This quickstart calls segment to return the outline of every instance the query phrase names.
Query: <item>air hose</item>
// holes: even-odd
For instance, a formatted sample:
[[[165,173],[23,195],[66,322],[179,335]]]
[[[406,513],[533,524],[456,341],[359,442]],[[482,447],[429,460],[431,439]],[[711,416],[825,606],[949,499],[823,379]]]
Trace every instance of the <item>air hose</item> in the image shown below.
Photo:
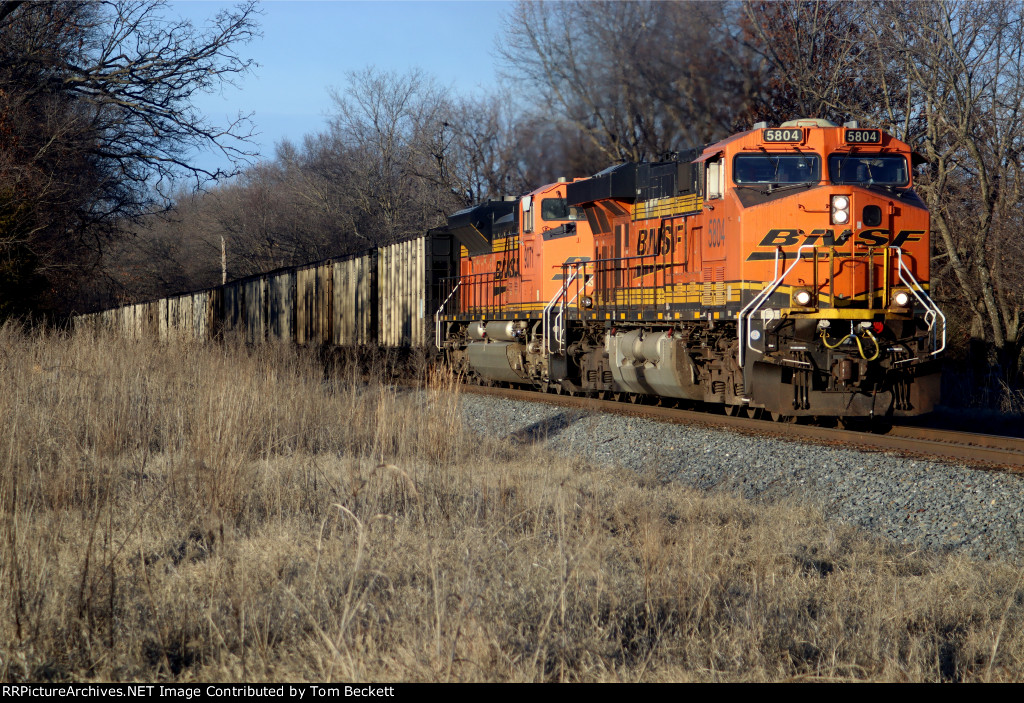
[[[876,337],[872,334],[870,330],[864,330],[867,337],[871,339],[875,347],[875,353],[870,357],[866,356],[861,338],[852,333],[845,336],[838,342],[834,345],[829,343],[827,337],[827,332],[823,329],[820,334],[823,344],[830,349],[836,349],[848,339],[852,337],[856,341],[860,355],[864,359],[868,361],[873,361],[878,358],[880,351],[880,346]]]

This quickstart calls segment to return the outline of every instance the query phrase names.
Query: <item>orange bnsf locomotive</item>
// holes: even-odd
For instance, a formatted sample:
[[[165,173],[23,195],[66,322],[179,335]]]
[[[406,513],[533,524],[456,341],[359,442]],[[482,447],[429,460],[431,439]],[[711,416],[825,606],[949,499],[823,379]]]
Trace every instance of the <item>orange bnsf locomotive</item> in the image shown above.
[[[436,316],[437,343],[453,367],[484,381],[531,385],[553,391],[638,399],[645,396],[720,404],[728,413],[767,414],[776,419],[816,416],[855,418],[916,415],[930,411],[938,398],[937,356],[945,347],[945,317],[928,294],[930,248],[928,211],[912,188],[913,152],[883,130],[800,119],[774,128],[763,124],[680,158],[656,163],[624,163],[587,178],[547,185],[517,200],[492,202],[452,215],[447,229],[461,245],[460,267]]]

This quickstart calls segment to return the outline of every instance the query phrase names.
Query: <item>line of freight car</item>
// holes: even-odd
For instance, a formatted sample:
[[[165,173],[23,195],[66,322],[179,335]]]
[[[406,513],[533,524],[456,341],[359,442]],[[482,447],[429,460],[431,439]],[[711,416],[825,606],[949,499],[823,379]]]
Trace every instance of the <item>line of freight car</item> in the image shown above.
[[[450,234],[437,230],[347,257],[326,260],[255,275],[214,287],[79,316],[77,325],[108,330],[129,338],[153,337],[162,340],[209,340],[230,331],[243,335],[248,344],[268,341],[293,342],[302,345],[403,347],[427,346],[435,336],[432,314],[440,304],[441,280],[452,276],[458,258]]]

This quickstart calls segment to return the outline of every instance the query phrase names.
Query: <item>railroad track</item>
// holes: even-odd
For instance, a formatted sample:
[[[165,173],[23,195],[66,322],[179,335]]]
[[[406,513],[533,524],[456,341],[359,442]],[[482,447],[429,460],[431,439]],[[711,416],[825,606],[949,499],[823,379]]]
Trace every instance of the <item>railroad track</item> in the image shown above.
[[[608,412],[650,418],[668,422],[726,429],[764,436],[782,437],[828,445],[842,445],[874,451],[889,451],[910,455],[951,460],[976,468],[1024,473],[1024,438],[972,433],[925,426],[898,425],[887,429],[884,433],[867,432],[730,416],[683,409],[612,401],[580,396],[556,395],[519,389],[466,385],[462,389],[468,392],[533,402],[539,402],[600,412]]]

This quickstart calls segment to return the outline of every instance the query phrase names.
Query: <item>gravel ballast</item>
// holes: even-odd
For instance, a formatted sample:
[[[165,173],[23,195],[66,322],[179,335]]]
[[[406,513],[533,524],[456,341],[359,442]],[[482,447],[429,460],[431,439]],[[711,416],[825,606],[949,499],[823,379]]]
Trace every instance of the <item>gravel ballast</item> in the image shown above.
[[[972,557],[1020,561],[1024,542],[1024,482],[1016,475],[970,469],[963,465],[883,453],[828,447],[606,413],[596,413],[539,403],[508,400],[466,393],[460,397],[466,425],[478,432],[538,444],[553,451],[585,459],[596,464],[621,467],[707,491],[726,491],[754,501],[793,500],[818,506],[828,518],[854,525],[902,544],[963,553]]]

